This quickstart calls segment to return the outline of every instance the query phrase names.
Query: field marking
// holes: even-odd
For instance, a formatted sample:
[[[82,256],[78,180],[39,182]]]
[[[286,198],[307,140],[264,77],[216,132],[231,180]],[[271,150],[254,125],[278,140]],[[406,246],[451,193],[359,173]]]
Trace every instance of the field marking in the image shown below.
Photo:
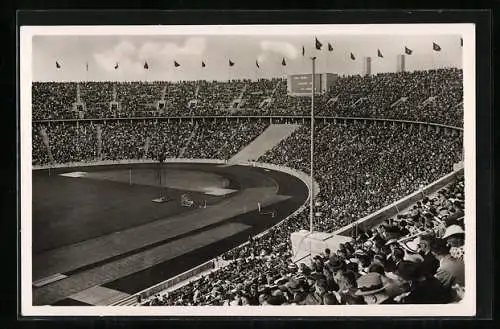
[[[54,282],[65,278],[67,277],[66,275],[59,273],[57,273],[41,279],[40,279],[34,282],[33,281],[33,286],[37,287],[41,287],[43,286]]]
[[[238,191],[239,190],[232,189],[228,189],[216,187],[211,187],[207,188],[202,188],[201,191],[202,191],[207,195],[220,196],[224,196]]]
[[[69,298],[88,304],[96,306],[105,306],[110,305],[120,300],[130,296],[129,294],[116,290],[105,287],[99,286],[95,286],[90,288],[69,296]]]
[[[79,178],[86,177],[88,173],[87,172],[83,172],[80,171],[76,172],[71,172],[59,174],[61,176],[75,178]]]

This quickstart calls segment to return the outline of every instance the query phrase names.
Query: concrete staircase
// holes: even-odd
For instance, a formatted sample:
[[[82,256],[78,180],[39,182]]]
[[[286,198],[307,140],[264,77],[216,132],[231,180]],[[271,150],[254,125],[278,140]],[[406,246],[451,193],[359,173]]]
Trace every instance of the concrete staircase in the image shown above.
[[[230,159],[228,163],[233,163],[251,161],[255,161],[262,155],[276,146],[284,139],[290,136],[294,131],[300,127],[300,125],[294,124],[271,124],[265,131]]]

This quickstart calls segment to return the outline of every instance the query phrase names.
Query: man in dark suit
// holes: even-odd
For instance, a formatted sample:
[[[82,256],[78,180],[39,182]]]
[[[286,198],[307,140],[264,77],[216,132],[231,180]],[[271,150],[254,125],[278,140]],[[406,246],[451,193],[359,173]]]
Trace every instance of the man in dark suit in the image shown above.
[[[416,263],[404,261],[399,264],[397,274],[398,276],[409,283],[409,291],[406,296],[400,301],[405,304],[446,304],[451,302],[452,298],[451,289],[444,288],[438,279],[433,276],[429,276],[428,267],[422,265],[422,263]]]
[[[434,239],[431,235],[426,234],[421,236],[418,244],[419,248],[419,254],[423,257],[423,261],[421,264],[422,267],[425,267],[425,271],[430,278],[435,275],[440,265],[439,260],[435,257],[431,251],[431,245]]]
[[[431,245],[432,252],[440,262],[440,265],[436,272],[435,276],[441,283],[445,287],[450,288],[457,284],[463,287],[465,283],[465,271],[464,264],[463,260],[457,259],[453,257],[448,253],[450,248],[447,244],[445,240],[441,239],[436,239]]]

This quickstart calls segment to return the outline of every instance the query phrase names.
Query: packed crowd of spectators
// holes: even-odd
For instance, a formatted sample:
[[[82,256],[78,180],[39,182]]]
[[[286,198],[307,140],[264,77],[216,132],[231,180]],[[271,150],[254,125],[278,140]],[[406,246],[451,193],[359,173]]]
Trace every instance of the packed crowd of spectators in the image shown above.
[[[64,163],[86,161],[130,159],[157,159],[159,154],[163,153],[168,159],[177,157],[190,158],[219,159],[228,160],[265,130],[269,123],[262,121],[227,121],[219,119],[214,121],[188,120],[170,122],[150,120],[131,121],[127,120],[109,120],[101,123],[87,122],[53,122],[49,124],[34,124],[32,133],[33,137],[32,164],[41,165],[52,162],[49,156],[49,148],[53,157],[53,163]]]
[[[83,123],[79,124],[71,123],[58,123],[60,124],[43,125],[34,125],[32,133],[33,142],[32,147],[32,163],[36,165],[46,164],[51,162],[60,163],[66,163],[84,161],[95,161],[97,158],[97,125],[90,123]],[[52,156],[53,160],[49,157]]]
[[[423,130],[405,128],[399,125],[384,127],[371,123],[354,122],[346,125],[322,124],[318,125],[315,139],[314,174],[320,186],[317,205],[314,210],[317,215],[318,229],[322,231],[333,231],[347,224],[354,219],[361,218],[422,188],[453,170],[453,164],[460,161],[463,148],[461,138],[433,130],[421,129]]]
[[[191,140],[187,145],[183,157],[190,158],[202,158],[228,160],[262,133],[267,127],[269,123],[254,120],[237,123],[229,123],[216,121],[212,121],[198,126],[196,130],[192,135]]]
[[[160,293],[139,305],[148,306],[190,306],[213,305],[236,306],[279,305],[342,305],[365,304],[442,304],[459,302],[465,294],[465,284],[464,245],[465,239],[464,220],[464,177],[458,177],[456,181],[431,196],[427,196],[393,218],[389,218],[371,229],[354,231],[351,241],[339,245],[337,250],[325,249],[321,255],[314,256],[309,263],[293,264],[291,249],[286,241],[289,237],[288,226],[294,222],[293,218],[264,236],[249,239],[247,244],[228,253],[233,259],[228,265],[212,272],[174,291]],[[305,219],[303,213],[299,217]]]
[[[312,264],[296,266],[293,262],[290,233],[309,227],[308,208],[259,237],[249,239],[249,243],[229,251],[221,256],[226,260],[233,261],[229,265],[175,291],[158,295],[142,305],[294,305],[387,303],[392,304],[425,304],[458,302],[464,294],[464,264],[463,260],[464,228],[464,182],[461,176],[455,183],[431,196],[426,196],[411,207],[370,230],[356,229],[351,242],[341,245],[338,251],[315,257]],[[451,171],[453,163],[459,161],[462,148],[460,138],[431,130],[410,130],[400,125],[385,127],[358,122],[345,125],[324,124],[317,127],[315,177],[319,181],[321,191],[314,209],[314,224],[317,231],[332,232],[413,192]],[[302,126],[286,140],[258,160],[291,166],[304,171],[308,171],[308,129]]]
[[[463,100],[463,77],[462,70],[454,68],[433,70],[396,73],[383,73],[367,76],[354,76],[340,77],[334,84],[332,88],[323,98],[324,106],[318,106],[318,115],[329,115],[343,117],[355,117],[386,118],[438,123],[460,127],[463,126],[463,109],[458,106]]]
[[[309,174],[310,172],[310,156],[311,152],[310,143],[311,139],[310,126],[306,125],[301,125],[298,129],[293,132],[289,137],[283,140],[275,147],[271,150],[267,152],[258,159],[259,162],[270,163],[287,166]]]
[[[89,118],[172,116],[213,115],[309,115],[311,102],[309,97],[296,97],[288,95],[287,80],[275,78],[273,79],[217,81],[143,82],[91,82],[69,83],[37,82],[33,84],[33,119],[37,120],[64,119],[77,118],[79,114],[73,111],[73,104],[77,98],[77,84],[80,91],[80,99],[85,105],[82,116]],[[328,91],[315,97],[315,114],[322,116],[385,118],[437,123],[462,127],[463,123],[463,85],[462,69],[450,68],[434,70],[394,73],[383,73],[367,76],[354,75],[338,77]],[[117,101],[117,106],[110,106],[113,101]]]
[[[71,111],[72,105],[76,100],[76,83],[55,83],[51,82],[43,83],[37,82],[32,84],[32,116],[33,120],[38,120],[45,119],[45,120],[74,118],[74,117]]]
[[[433,130],[408,128],[398,125],[383,127],[373,123],[354,122],[347,124],[319,123],[315,131],[314,162],[314,176],[320,187],[320,191],[314,211],[317,216],[316,223],[319,231],[331,232],[400,199],[410,194],[452,171],[453,164],[460,161],[462,152],[462,143],[460,138]],[[303,126],[272,150],[263,155],[258,161],[283,165],[309,173],[310,169],[310,130]]]

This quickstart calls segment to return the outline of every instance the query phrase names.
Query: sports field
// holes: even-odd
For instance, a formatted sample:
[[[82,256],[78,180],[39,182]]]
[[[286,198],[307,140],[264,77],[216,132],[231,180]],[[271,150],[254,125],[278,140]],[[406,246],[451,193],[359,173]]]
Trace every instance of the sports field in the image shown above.
[[[249,236],[257,234],[289,215],[304,203],[307,197],[307,187],[299,179],[281,172],[244,166],[224,166],[209,164],[176,164],[163,165],[161,187],[157,175],[156,164],[123,165],[58,169],[33,171],[33,260],[33,301],[35,305],[104,305],[139,291],[194,267],[247,240]],[[194,203],[191,208],[181,205],[181,196],[187,194]],[[170,201],[165,203],[153,203],[153,199],[165,193]],[[258,212],[259,202],[263,208]]]

